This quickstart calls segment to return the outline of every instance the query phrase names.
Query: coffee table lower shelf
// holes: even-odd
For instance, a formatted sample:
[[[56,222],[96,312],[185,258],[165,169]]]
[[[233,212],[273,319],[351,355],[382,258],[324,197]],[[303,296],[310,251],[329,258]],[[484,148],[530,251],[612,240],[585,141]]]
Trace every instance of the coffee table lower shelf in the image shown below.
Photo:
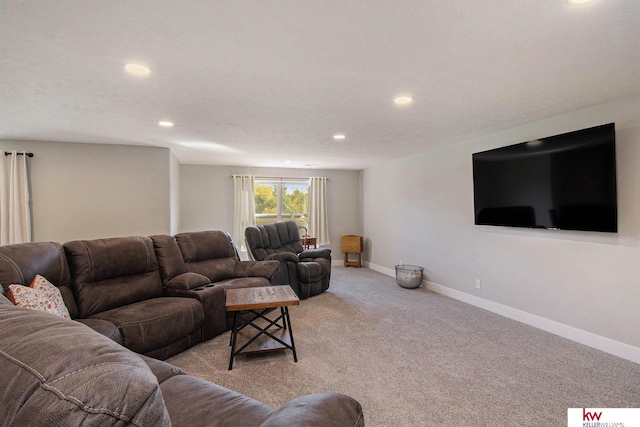
[[[262,334],[254,341],[241,351],[236,351],[236,355],[241,354],[265,352],[287,349],[293,349],[291,339],[287,331],[283,328],[269,332],[287,345],[284,345],[277,341],[266,335]],[[246,331],[239,332],[237,338],[239,343],[235,344],[241,347],[255,336]]]

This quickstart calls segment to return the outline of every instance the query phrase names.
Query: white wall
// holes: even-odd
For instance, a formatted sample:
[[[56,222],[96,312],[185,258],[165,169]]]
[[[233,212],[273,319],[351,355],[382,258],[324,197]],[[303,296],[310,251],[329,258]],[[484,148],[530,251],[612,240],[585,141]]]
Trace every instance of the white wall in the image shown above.
[[[424,266],[431,288],[640,363],[640,167],[640,97],[632,97],[519,127],[492,135],[438,148],[419,155],[367,169],[363,172],[363,223],[366,246],[365,257],[371,267],[390,274],[397,261]],[[472,153],[610,122],[616,122],[618,179],[619,230],[618,234],[474,226],[472,168]],[[481,279],[481,289],[475,289],[475,279]]]
[[[33,240],[66,242],[71,240],[133,235],[149,235],[170,232],[171,203],[170,198],[170,151],[165,148],[112,145],[22,141],[0,140],[0,150],[25,150],[34,153],[34,157],[29,159],[32,209]]]
[[[169,165],[170,183],[170,234],[176,234],[179,232],[180,224],[180,164],[174,154],[170,153]]]
[[[360,171],[340,170],[321,170],[266,168],[258,168],[226,166],[180,165],[181,231],[193,231],[211,229],[219,229],[233,232],[233,214],[234,194],[232,174],[252,174],[256,176],[277,177],[306,178],[313,176],[321,176],[329,178],[327,189],[328,195],[328,214],[331,245],[327,246],[332,249],[334,261],[342,259],[340,248],[340,236],[348,234],[361,234],[360,183]]]

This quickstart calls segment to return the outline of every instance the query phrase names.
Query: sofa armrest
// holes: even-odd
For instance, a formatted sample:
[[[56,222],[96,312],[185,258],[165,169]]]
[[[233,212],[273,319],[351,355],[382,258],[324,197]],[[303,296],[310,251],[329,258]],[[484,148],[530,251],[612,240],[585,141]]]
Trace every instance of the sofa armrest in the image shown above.
[[[165,287],[170,290],[189,290],[203,286],[209,284],[210,280],[205,276],[197,273],[191,272],[186,272],[188,273],[183,273],[176,276],[165,283]]]
[[[87,319],[75,319],[75,321],[81,323],[104,336],[121,345],[123,344],[123,339],[120,331],[116,325],[111,322],[107,320],[99,319],[94,319],[91,318]]]
[[[140,354],[138,354],[146,363],[149,367],[157,379],[159,384],[163,383],[167,380],[177,375],[187,375],[182,369],[163,361],[156,359]]]
[[[268,255],[265,259],[266,260],[275,260],[283,262],[289,262],[298,263],[299,259],[297,255],[293,253],[289,252],[278,252],[280,253],[276,253]]]
[[[234,275],[236,278],[243,277],[263,277],[269,279],[277,272],[280,266],[280,262],[273,260],[267,260],[263,261],[239,261],[236,265]]]
[[[299,259],[306,258],[320,258],[331,259],[331,250],[326,248],[318,248],[316,249],[309,249],[305,250],[299,254],[298,255]]]
[[[328,427],[333,426],[340,427],[345,426],[364,427],[364,419],[361,405],[354,399],[346,395],[337,393],[323,393],[308,395],[292,400],[270,415],[261,427],[291,426],[304,427]]]

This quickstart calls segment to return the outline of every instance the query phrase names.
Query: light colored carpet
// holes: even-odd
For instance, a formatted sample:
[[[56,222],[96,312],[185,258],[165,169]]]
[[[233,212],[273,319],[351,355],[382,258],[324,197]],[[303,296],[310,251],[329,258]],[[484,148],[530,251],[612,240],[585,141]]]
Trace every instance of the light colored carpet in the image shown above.
[[[640,365],[619,358],[421,288],[414,290],[399,288],[393,278],[368,269],[333,267],[330,291],[303,301],[290,309],[299,361],[294,364],[291,351],[238,356],[232,371],[228,371],[229,331],[167,360],[191,374],[240,392],[277,408],[293,398],[310,393],[333,391],[351,395],[362,404],[367,426],[567,426],[567,407],[640,407]]]

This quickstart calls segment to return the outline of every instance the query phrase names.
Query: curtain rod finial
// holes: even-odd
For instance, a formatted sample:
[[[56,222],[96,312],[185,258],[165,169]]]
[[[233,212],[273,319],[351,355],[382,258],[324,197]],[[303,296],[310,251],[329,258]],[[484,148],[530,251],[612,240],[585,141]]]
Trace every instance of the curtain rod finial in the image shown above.
[[[18,152],[15,154],[20,155],[26,155],[28,157],[34,157],[34,154],[30,152],[29,153],[25,152]],[[9,152],[5,151],[4,154],[6,156],[8,156],[12,154],[13,153]]]

